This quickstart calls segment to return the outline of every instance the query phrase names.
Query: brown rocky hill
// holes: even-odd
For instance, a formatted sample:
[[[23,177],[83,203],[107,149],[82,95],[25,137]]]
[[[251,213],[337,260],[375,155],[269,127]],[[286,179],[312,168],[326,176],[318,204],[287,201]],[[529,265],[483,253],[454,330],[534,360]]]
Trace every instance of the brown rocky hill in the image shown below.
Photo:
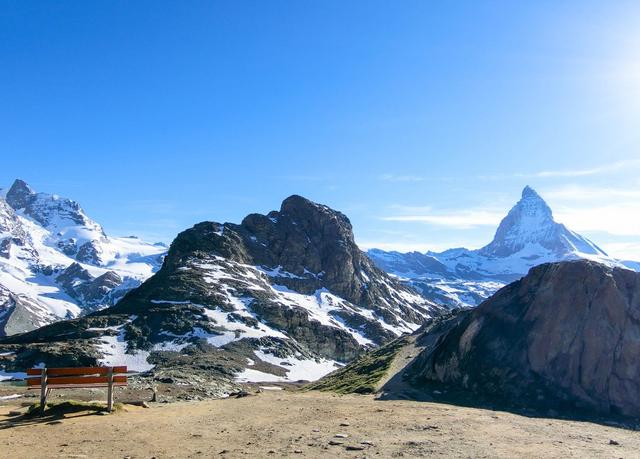
[[[399,395],[419,398],[421,393],[444,390],[459,390],[488,399],[526,408],[550,408],[577,409],[609,415],[640,416],[640,274],[626,269],[612,268],[589,260],[545,264],[532,269],[526,277],[503,288],[475,309],[463,311],[432,320],[412,336],[410,343],[393,352],[400,356],[409,344],[415,352],[408,353],[412,361],[401,365],[397,375],[380,372],[379,379],[383,384],[368,384],[392,398],[394,389],[404,391]],[[358,392],[362,376],[366,356],[340,371],[340,378],[330,375],[315,385],[319,388],[329,389],[347,381]],[[390,358],[383,365],[378,358],[377,369],[394,368]],[[379,356],[385,353],[383,348],[374,352]],[[386,347],[398,347],[396,341]]]

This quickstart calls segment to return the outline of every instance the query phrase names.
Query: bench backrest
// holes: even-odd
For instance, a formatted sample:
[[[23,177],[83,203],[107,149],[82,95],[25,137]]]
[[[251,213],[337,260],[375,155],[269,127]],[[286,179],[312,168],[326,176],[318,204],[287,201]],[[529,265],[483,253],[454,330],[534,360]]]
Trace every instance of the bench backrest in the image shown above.
[[[91,387],[107,387],[109,383],[109,371],[111,368],[112,380],[114,386],[127,386],[127,366],[116,366],[114,367],[86,367],[64,368],[45,368],[46,384],[48,388]],[[36,389],[41,387],[43,370],[39,368],[27,369],[27,385],[29,389]]]

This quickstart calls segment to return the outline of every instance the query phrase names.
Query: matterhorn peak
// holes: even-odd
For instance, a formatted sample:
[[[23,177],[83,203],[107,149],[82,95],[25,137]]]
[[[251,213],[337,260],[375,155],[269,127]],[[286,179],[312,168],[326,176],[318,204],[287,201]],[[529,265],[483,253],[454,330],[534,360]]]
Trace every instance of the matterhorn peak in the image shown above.
[[[575,251],[596,255],[604,254],[596,245],[569,230],[563,225],[555,222],[551,208],[534,189],[527,185],[522,192],[522,197],[501,222],[491,243],[480,250],[481,254],[492,257],[504,258],[522,251],[540,252],[534,247],[539,247],[561,257],[567,256]]]
[[[522,199],[529,199],[536,198],[542,200],[540,196],[531,186],[527,185],[523,188],[522,195],[521,194]]]

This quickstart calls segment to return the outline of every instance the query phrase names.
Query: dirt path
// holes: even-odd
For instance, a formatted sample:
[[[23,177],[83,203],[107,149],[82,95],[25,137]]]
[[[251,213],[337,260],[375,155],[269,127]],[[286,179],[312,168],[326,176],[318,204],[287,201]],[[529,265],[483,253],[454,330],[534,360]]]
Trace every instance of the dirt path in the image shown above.
[[[405,369],[424,348],[416,344],[416,336],[412,335],[406,337],[407,344],[402,347],[393,359],[385,376],[379,382],[376,387],[377,391],[383,390],[382,398],[403,398],[403,394],[409,394],[415,392],[403,379],[403,373]]]
[[[154,405],[148,409],[134,407],[108,416],[80,413],[57,420],[12,421],[6,415],[11,407],[0,406],[0,447],[4,457],[85,457],[92,458],[255,457],[414,457],[430,455],[445,457],[587,457],[640,458],[640,433],[588,423],[522,417],[507,413],[437,404],[406,401],[376,401],[370,396],[336,396],[324,393],[304,393],[284,391],[268,391],[255,396],[234,399]],[[348,451],[347,446],[365,449]],[[620,445],[609,445],[611,439]],[[347,438],[334,437],[343,433]],[[342,444],[330,445],[330,440]]]

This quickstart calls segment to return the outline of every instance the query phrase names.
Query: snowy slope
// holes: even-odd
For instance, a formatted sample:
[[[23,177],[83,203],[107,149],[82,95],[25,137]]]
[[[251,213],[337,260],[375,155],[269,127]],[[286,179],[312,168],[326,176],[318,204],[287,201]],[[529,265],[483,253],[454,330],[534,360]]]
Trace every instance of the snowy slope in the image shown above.
[[[159,268],[166,247],[147,243],[136,238],[109,238],[100,226],[87,217],[78,204],[73,201],[44,193],[36,193],[23,181],[17,180],[6,194],[5,199],[0,198],[0,292],[4,292],[0,297],[0,335],[27,331],[56,320],[78,316],[85,310],[93,310],[111,305],[128,290],[138,285]]]
[[[522,277],[533,267],[544,263],[580,259],[590,259],[610,266],[633,267],[632,262],[621,262],[610,257],[593,242],[556,222],[551,209],[535,190],[528,186],[523,189],[521,198],[499,225],[494,238],[489,244],[478,250],[470,250],[463,248],[451,249],[443,252],[411,253],[386,252],[374,249],[368,252],[369,257],[380,267],[397,276],[420,291],[427,297],[451,307],[475,306],[506,284]]]

